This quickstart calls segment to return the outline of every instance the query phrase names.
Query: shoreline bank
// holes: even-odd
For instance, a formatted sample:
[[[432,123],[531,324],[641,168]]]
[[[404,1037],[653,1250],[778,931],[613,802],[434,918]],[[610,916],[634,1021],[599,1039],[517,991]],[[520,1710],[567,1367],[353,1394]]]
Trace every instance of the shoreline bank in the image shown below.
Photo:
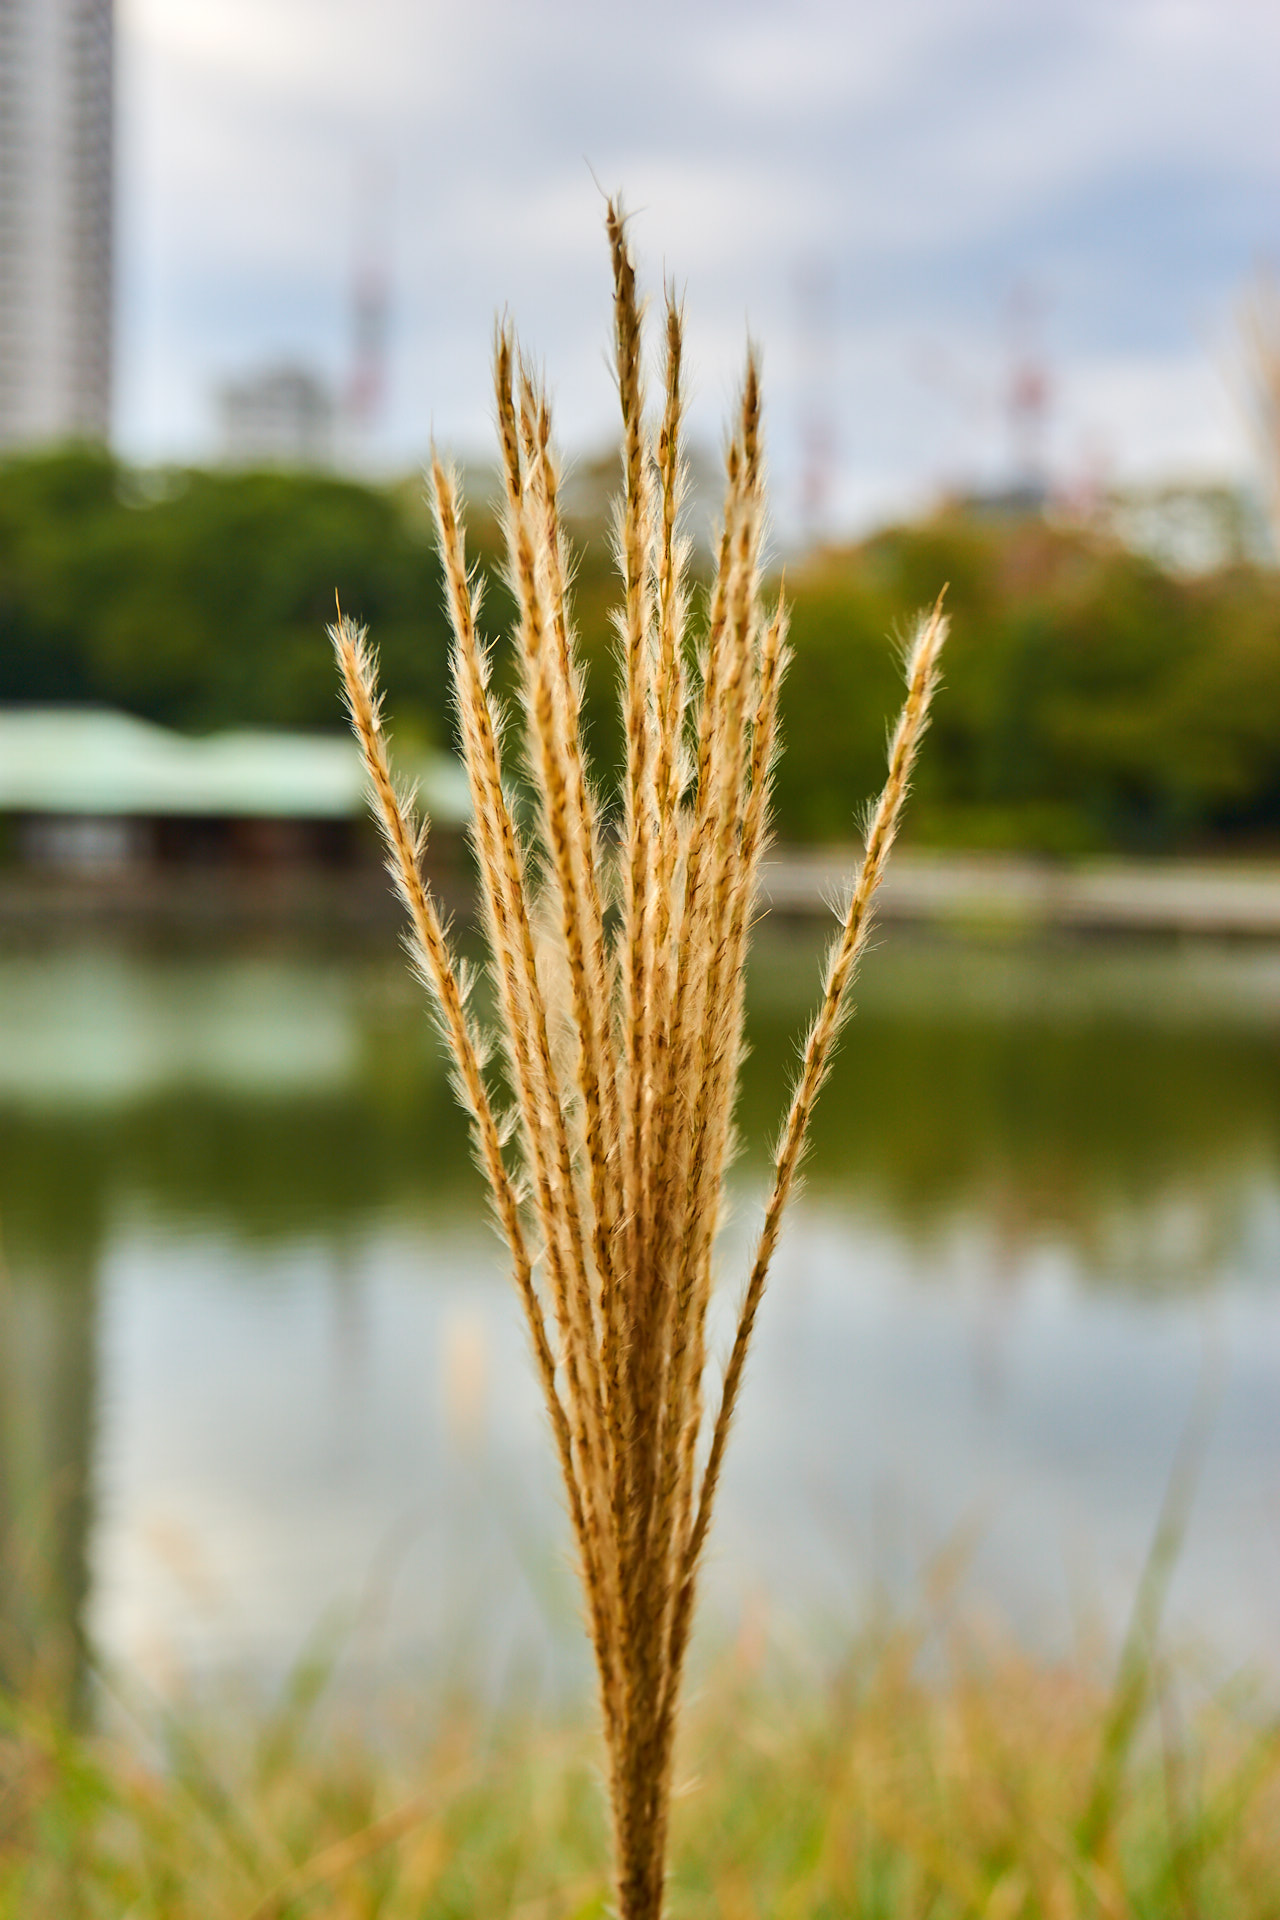
[[[883,922],[992,933],[1078,932],[1280,940],[1280,862],[1142,861],[1112,857],[1073,864],[1016,856],[906,850],[897,851],[877,898],[876,914]],[[248,871],[222,868],[133,869],[125,873],[0,872],[0,935],[135,926],[197,930],[281,929],[320,935],[399,925],[400,911],[381,868],[374,862],[341,872],[300,866]],[[760,909],[780,919],[810,920],[828,917],[858,868],[859,848],[779,848],[763,867]],[[452,866],[430,876],[447,910],[466,919],[475,905],[468,873]]]
[[[1067,930],[1280,939],[1280,865],[1251,866],[1195,861],[1098,860],[1074,865],[1010,856],[946,855],[897,850],[877,897],[877,914],[883,921],[948,924],[1004,931]],[[809,850],[781,849],[763,868],[763,904],[783,916],[808,917],[827,912],[857,869],[857,848]]]

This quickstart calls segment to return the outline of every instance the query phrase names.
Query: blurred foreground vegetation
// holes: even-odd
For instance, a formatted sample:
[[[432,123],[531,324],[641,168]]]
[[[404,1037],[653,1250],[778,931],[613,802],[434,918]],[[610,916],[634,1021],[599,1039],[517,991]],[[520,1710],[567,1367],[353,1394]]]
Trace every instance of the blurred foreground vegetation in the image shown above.
[[[899,697],[891,636],[947,582],[954,623],[946,683],[909,828],[918,842],[1063,852],[1274,848],[1280,844],[1280,575],[1243,562],[1190,578],[1173,575],[1114,541],[1032,519],[1010,524],[950,513],[802,563],[788,574],[796,658],[784,704],[788,748],[778,786],[779,833],[788,841],[846,839],[881,774],[885,720]],[[192,732],[247,724],[336,729],[341,723],[324,632],[338,589],[345,609],[369,624],[382,652],[393,714],[403,735],[447,743],[447,631],[421,484],[378,491],[329,474],[135,473],[92,451],[66,451],[0,465],[0,701],[104,703]],[[597,766],[608,771],[617,749],[609,610],[615,597],[612,564],[602,530],[578,527],[577,611],[589,667],[588,728]],[[482,500],[472,518],[473,550],[491,567],[498,531]],[[503,628],[509,602],[495,579],[485,626]]]
[[[694,1699],[686,1719],[673,1838],[672,1920],[962,1920],[1169,1920],[1263,1920],[1280,1912],[1280,1726],[1240,1689],[1215,1696],[1153,1660],[1122,1668],[1113,1683],[972,1642],[944,1656],[935,1635],[900,1629],[868,1641],[823,1682],[762,1671],[749,1632]],[[302,1670],[274,1709],[132,1718],[110,1697],[105,1717],[118,1731],[80,1734],[29,1700],[0,1711],[0,1913],[7,1920],[275,1920],[304,1915],[339,1920],[581,1920],[611,1911],[599,1745],[590,1720],[487,1714],[461,1701],[425,1704],[404,1690],[374,1728],[368,1705],[347,1713],[323,1701],[319,1672]]]

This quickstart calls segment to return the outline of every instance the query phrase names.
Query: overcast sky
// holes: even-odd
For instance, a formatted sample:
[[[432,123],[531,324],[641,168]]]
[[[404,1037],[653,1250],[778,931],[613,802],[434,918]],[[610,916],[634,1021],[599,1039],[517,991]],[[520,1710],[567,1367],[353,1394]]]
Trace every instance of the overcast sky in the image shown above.
[[[1248,443],[1233,385],[1232,313],[1249,273],[1280,256],[1280,6],[1268,0],[848,0],[842,5],[556,0],[118,0],[120,143],[119,443],[137,458],[193,457],[213,451],[218,380],[284,359],[313,366],[341,386],[351,362],[351,282],[362,258],[386,275],[391,295],[385,398],[367,450],[374,462],[405,469],[421,459],[431,433],[469,453],[489,446],[488,350],[495,313],[506,304],[551,378],[563,442],[579,451],[609,440],[615,405],[607,372],[608,274],[599,186],[624,190],[646,285],[672,271],[686,292],[697,435],[714,447],[749,329],[762,345],[780,519],[797,514],[803,468],[827,475],[832,525],[864,524],[951,485],[1000,480],[1015,461],[1007,395],[1019,364],[1046,370],[1045,453],[1059,482],[1243,471]]]

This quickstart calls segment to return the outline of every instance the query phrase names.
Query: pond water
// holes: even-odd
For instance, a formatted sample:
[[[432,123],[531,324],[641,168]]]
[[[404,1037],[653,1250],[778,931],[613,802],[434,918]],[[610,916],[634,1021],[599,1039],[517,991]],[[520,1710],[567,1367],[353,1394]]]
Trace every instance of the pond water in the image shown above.
[[[13,1647],[40,1622],[80,1620],[104,1662],[162,1691],[207,1675],[281,1672],[318,1641],[381,1673],[446,1666],[499,1686],[515,1673],[573,1685],[585,1672],[562,1512],[518,1314],[431,1031],[394,947],[338,952],[268,946],[197,952],[94,943],[0,958],[0,1222],[7,1273],[0,1299],[0,1627]],[[1280,952],[1262,947],[960,940],[892,930],[870,958],[763,1311],[709,1559],[702,1632],[816,1644],[848,1634],[885,1603],[958,1611],[1051,1649],[1122,1629],[1184,1436],[1203,1422],[1181,1482],[1191,1503],[1168,1601],[1166,1633],[1233,1665],[1280,1669]],[[766,1152],[817,976],[818,936],[766,931],[757,948],[734,1206],[720,1252],[722,1343],[761,1198]]]

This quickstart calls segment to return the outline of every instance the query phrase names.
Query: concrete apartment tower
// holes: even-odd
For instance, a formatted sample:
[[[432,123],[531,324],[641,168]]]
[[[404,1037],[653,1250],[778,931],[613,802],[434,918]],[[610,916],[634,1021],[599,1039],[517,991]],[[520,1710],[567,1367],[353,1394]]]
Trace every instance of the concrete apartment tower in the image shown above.
[[[106,440],[110,430],[112,319],[113,140],[113,0],[0,0],[0,448],[73,439]]]

